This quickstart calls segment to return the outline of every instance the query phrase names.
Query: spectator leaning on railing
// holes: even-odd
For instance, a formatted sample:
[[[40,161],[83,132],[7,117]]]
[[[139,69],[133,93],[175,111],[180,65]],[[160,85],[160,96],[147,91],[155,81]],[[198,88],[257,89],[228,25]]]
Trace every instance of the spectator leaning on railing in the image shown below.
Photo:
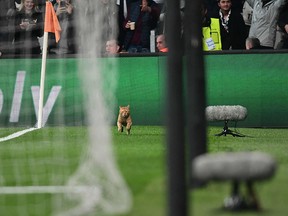
[[[246,50],[250,50],[254,49],[253,50],[257,49],[261,49],[261,47],[260,42],[258,38],[252,38],[248,37],[245,42],[246,48]]]
[[[118,40],[112,39],[110,39],[106,41],[106,56],[113,56],[119,53],[120,47],[117,41]]]
[[[166,42],[165,35],[163,34],[161,34],[157,36],[156,40],[156,44],[158,51],[163,53],[168,52],[168,48]]]

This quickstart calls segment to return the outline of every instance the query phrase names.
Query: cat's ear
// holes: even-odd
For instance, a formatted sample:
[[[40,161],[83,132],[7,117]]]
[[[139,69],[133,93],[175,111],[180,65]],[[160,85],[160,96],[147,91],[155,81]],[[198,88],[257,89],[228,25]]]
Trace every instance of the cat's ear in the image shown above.
[[[119,110],[120,109],[123,107],[119,106]]]
[[[128,103],[127,107],[130,108],[130,105]]]

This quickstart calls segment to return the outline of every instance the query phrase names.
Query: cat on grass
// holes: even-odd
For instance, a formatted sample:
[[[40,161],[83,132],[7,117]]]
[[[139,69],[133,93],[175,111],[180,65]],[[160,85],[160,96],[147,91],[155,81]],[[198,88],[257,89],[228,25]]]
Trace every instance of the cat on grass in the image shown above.
[[[127,135],[131,134],[130,133],[131,128],[132,124],[132,119],[130,113],[130,105],[126,106],[119,106],[119,112],[117,122],[118,131],[121,132],[123,132],[123,128],[126,127]]]

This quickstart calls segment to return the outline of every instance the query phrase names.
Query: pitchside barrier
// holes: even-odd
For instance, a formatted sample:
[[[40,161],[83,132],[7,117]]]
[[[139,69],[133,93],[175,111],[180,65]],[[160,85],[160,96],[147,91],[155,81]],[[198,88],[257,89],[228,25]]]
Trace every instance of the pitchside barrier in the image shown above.
[[[222,105],[241,105],[247,108],[249,114],[245,120],[238,123],[237,127],[288,127],[288,121],[288,53],[273,52],[259,53],[232,53],[218,52],[205,55],[207,106]],[[134,125],[164,125],[165,79],[166,55],[154,55],[140,56],[118,56],[118,64],[119,68],[117,98],[119,105],[130,105]],[[39,88],[41,65],[41,58],[33,58],[29,59],[21,58],[0,58],[0,127],[15,126],[30,126],[35,124],[38,111]],[[82,106],[83,98],[79,76],[76,59],[71,57],[62,59],[48,58],[47,63],[44,99],[43,121],[49,126],[62,125],[72,126],[85,124],[84,107]],[[222,122],[210,123],[208,124],[222,126]],[[102,58],[101,63],[106,64],[108,58]],[[115,109],[115,123],[118,110],[118,106]],[[64,120],[60,120],[57,115],[65,116]],[[109,88],[109,83],[103,83],[104,87]],[[105,78],[105,70],[102,74]]]

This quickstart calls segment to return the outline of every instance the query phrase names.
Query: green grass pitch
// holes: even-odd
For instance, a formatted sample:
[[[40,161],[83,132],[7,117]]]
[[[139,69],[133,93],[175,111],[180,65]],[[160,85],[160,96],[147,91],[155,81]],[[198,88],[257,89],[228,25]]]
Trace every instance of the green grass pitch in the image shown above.
[[[67,127],[63,128],[57,127],[53,128],[47,127],[24,135],[15,139],[0,143],[0,185],[10,186],[17,185],[36,185],[59,184],[63,180],[58,176],[69,176],[76,167],[82,150],[82,143],[87,140],[87,130],[83,127]],[[133,207],[130,213],[120,216],[156,216],[167,215],[166,196],[166,157],[165,128],[158,126],[133,126],[130,136],[118,132],[116,127],[112,127],[114,153],[120,170],[130,189],[133,196]],[[286,129],[241,128],[240,132],[250,136],[242,138],[229,136],[225,137],[217,137],[213,135],[223,130],[218,127],[209,127],[207,131],[208,142],[207,147],[210,153],[234,151],[261,151],[269,153],[277,159],[278,169],[275,176],[271,180],[260,182],[255,185],[263,209],[261,213],[249,212],[237,213],[237,216],[250,216],[254,215],[269,216],[285,216],[288,211],[287,199],[288,195],[288,189],[286,185],[288,181],[288,134]],[[220,210],[224,198],[229,195],[231,186],[229,182],[219,183],[210,183],[205,187],[197,189],[188,189],[189,215],[198,216],[222,215],[226,216],[234,214]],[[21,215],[26,216],[47,216],[51,214],[51,195],[0,195],[0,215],[7,216]],[[4,137],[20,129],[0,128],[0,137]]]

